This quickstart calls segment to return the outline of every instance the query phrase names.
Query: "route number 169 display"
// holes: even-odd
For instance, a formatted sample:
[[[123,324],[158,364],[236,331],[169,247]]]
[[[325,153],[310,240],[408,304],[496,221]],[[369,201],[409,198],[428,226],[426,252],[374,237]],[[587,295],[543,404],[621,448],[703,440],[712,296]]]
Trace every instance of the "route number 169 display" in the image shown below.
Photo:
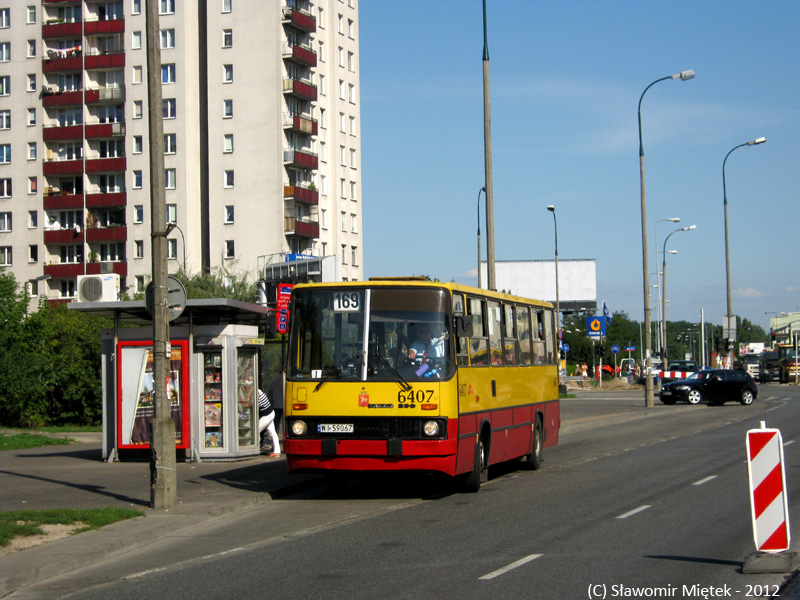
[[[361,311],[360,294],[356,292],[350,293],[342,292],[333,294],[333,308],[334,312],[356,312]]]

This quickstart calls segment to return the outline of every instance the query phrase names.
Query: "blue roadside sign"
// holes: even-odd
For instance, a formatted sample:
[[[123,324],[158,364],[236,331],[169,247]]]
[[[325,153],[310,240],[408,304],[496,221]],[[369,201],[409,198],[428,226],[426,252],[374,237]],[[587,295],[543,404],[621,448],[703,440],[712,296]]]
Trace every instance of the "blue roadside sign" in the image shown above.
[[[568,353],[570,350],[570,346],[568,345],[570,344],[564,343],[562,345],[562,350],[566,353]]]
[[[616,344],[611,345],[611,349],[612,353],[616,354],[617,353],[620,351],[620,346]]]
[[[589,316],[591,317],[586,317],[587,337],[591,338],[595,338],[599,339],[606,334],[605,326],[605,318],[593,316],[595,317]]]

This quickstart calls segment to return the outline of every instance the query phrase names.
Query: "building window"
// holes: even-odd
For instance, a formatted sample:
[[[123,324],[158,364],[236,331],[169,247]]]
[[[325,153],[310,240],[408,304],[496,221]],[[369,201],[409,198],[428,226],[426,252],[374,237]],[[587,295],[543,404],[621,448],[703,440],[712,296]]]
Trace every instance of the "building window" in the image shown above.
[[[349,151],[350,155],[350,168],[355,169],[356,167],[356,150],[351,148]]]
[[[32,211],[29,211],[29,216],[28,227],[31,229],[38,229],[38,212],[35,210]]]
[[[176,189],[176,168],[169,168],[165,170],[165,189]]]
[[[7,130],[11,128],[11,110],[0,110],[0,130]]]
[[[341,262],[343,265],[347,265],[347,253],[346,255],[347,250],[347,246],[343,244],[341,246]]]
[[[38,245],[29,245],[29,262],[34,263],[38,262]],[[35,291],[35,295],[38,295],[38,286],[39,282],[37,280],[34,284],[36,289]]]
[[[346,232],[346,212],[342,211],[340,213],[340,229],[342,232]]]
[[[36,160],[37,158],[38,153],[37,148],[37,143],[35,142],[29,142],[28,145],[28,160]]]
[[[350,51],[348,51],[347,56],[347,67],[349,71],[353,72],[354,70],[354,53]]]
[[[27,74],[27,92],[37,92],[36,76],[35,74]]]
[[[133,70],[132,83],[135,84],[141,84],[143,80],[143,71],[142,66],[133,66]]]
[[[134,205],[134,223],[140,224],[143,223],[143,216],[144,212],[143,205]]]
[[[340,197],[343,199],[347,198],[346,193],[346,180],[342,178],[341,180],[340,178]]]
[[[166,204],[166,223],[177,223],[177,204]]]
[[[161,80],[162,84],[170,84],[175,83],[176,79],[175,70],[175,64],[173,63],[162,65],[161,70]]]
[[[224,223],[229,224],[234,223],[234,205],[226,205],[225,208]]]
[[[323,196],[327,196],[328,192],[327,180],[327,176],[325,175],[320,175],[320,192]]]
[[[337,17],[337,27],[339,35],[344,33],[344,21],[343,17],[340,13]]]
[[[0,180],[0,198],[8,198],[12,196],[12,182],[11,178],[4,178]]]
[[[350,19],[348,19],[347,24],[347,34],[350,39],[354,39],[354,21]]]
[[[317,19],[318,27],[322,29],[325,29],[324,22],[324,11],[323,7],[318,7],[318,15]]]
[[[225,259],[231,259],[235,258],[235,245],[233,240],[225,240]]]
[[[349,134],[353,136],[355,136],[356,135],[355,118],[356,117],[350,116],[349,119]]]
[[[144,292],[145,290],[145,277],[143,276],[136,276],[136,291],[139,292]]]
[[[353,233],[358,233],[357,222],[357,215],[354,214],[350,214],[350,232]]]
[[[6,164],[11,162],[11,144],[2,144],[0,147],[0,164]]]
[[[6,96],[10,95],[10,76],[0,76],[0,96]]]
[[[319,160],[323,162],[327,162],[327,147],[326,143],[321,141],[319,145]]]
[[[356,102],[355,93],[355,85],[353,84],[348,84],[348,101],[353,104],[357,103]]]
[[[325,94],[326,96],[325,76],[321,74],[318,74],[318,84],[319,94],[324,96]]]
[[[0,249],[0,266],[12,266],[12,248],[9,246],[2,246]]]
[[[340,146],[340,165],[342,166],[346,166],[346,150],[345,146]]]
[[[175,48],[175,30],[172,28],[168,29],[160,30],[160,45],[161,49],[171,49]]]
[[[141,14],[141,0],[132,0],[132,9],[131,11],[133,15],[136,15]]]
[[[222,48],[232,48],[232,39],[233,35],[231,29],[223,29],[223,37]]]
[[[171,260],[177,259],[177,239],[167,239],[167,258]]]
[[[328,213],[327,209],[320,209],[320,228],[324,230],[328,230]]]
[[[35,24],[36,22],[36,6],[28,6],[27,9],[27,23],[30,24]]]
[[[358,265],[357,256],[357,247],[353,246],[351,246],[351,264],[352,266],[356,266]]]
[[[343,80],[339,80],[339,97],[342,101],[346,99],[346,85],[344,81]]]
[[[174,14],[175,10],[175,0],[160,0],[160,14]]]
[[[323,41],[319,41],[317,42],[318,50],[318,57],[320,62],[326,62],[325,58],[324,49],[324,43]]]
[[[344,67],[345,65],[345,55],[344,50],[342,47],[338,47],[338,63],[339,67]]]
[[[143,139],[141,135],[133,136],[133,153],[138,154],[143,152]]]
[[[223,118],[233,118],[233,99],[225,99],[223,102]]]
[[[172,98],[162,100],[162,117],[165,119],[172,119],[176,118],[176,99]]]
[[[0,62],[10,62],[10,42],[2,42],[0,45]]]
[[[133,119],[141,119],[143,112],[143,103],[140,99],[133,102]]]
[[[223,66],[223,83],[233,83],[233,64],[227,64]]]
[[[12,232],[12,212],[0,212],[0,232]]]
[[[34,40],[28,40],[27,45],[27,57],[30,58],[35,58],[36,56],[36,41]]]
[[[346,130],[346,115],[340,111],[339,116],[339,131],[344,133]]]
[[[144,247],[143,240],[135,240],[135,258],[140,259],[144,257]]]
[[[28,108],[27,111],[27,126],[35,126],[36,124],[37,119],[36,114],[36,109],[34,108]]]
[[[35,175],[28,178],[28,194],[34,194],[38,193],[38,179]]]
[[[327,129],[327,121],[326,116],[327,114],[325,109],[320,107],[319,112],[319,127],[323,129]]]
[[[356,182],[352,181],[351,181],[349,185],[350,189],[350,200],[355,201],[357,200],[356,195]]]
[[[175,154],[177,147],[177,137],[175,133],[168,134],[164,134],[164,150],[165,154]]]
[[[228,13],[232,12],[232,0],[222,0],[222,12],[224,13]]]
[[[4,8],[0,10],[0,28],[10,28],[10,8]]]
[[[234,170],[224,170],[224,188],[234,188]]]
[[[232,153],[234,150],[234,138],[233,134],[224,134],[223,139],[223,153]]]
[[[133,170],[133,189],[141,189],[143,185],[143,172],[140,170]]]
[[[141,31],[133,31],[132,34],[132,49],[142,49],[142,35]]]

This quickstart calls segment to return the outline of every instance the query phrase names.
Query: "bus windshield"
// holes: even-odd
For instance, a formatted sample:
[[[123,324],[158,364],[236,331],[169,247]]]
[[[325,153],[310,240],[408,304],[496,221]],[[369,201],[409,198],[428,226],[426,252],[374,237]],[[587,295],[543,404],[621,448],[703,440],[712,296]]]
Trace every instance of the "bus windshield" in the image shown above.
[[[372,288],[316,288],[296,289],[293,293],[294,300],[287,377],[295,379],[358,381],[395,381],[405,386],[410,381],[436,381],[450,378],[454,372],[451,302],[445,289],[377,286]]]

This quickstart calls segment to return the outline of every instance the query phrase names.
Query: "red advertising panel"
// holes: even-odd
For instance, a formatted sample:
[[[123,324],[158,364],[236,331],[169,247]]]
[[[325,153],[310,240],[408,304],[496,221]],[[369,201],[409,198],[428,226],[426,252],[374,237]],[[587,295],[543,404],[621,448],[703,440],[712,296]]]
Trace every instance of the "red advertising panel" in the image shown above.
[[[290,298],[294,284],[278,284],[276,314],[276,329],[279,334],[284,334],[288,332]]]
[[[138,449],[150,447],[150,424],[155,412],[153,351],[151,342],[139,341],[135,342],[119,342],[117,350],[117,449]],[[171,353],[169,371],[166,383],[168,396],[170,400],[172,417],[175,422],[176,449],[186,449],[190,448],[189,423],[189,348],[187,340],[171,341]]]

